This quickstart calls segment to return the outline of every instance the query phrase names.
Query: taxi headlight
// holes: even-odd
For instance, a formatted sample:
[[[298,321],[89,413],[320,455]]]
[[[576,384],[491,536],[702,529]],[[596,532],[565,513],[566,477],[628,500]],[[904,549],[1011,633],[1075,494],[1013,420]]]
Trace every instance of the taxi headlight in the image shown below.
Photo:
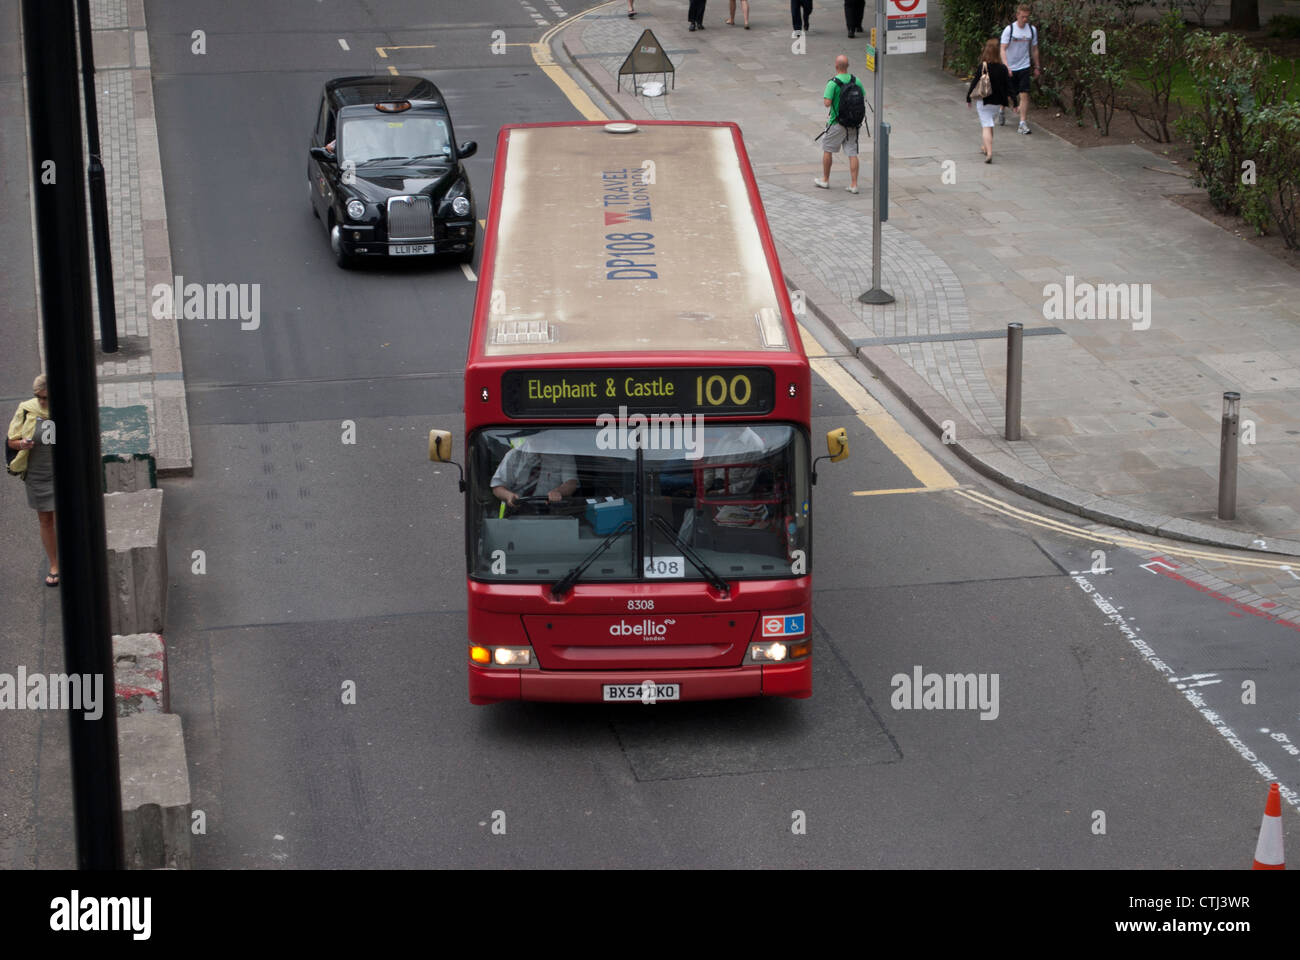
[[[460,216],[464,216],[468,214],[470,210],[470,202],[468,198],[464,196],[457,196],[452,201],[452,209],[455,215]]]
[[[359,200],[354,199],[348,202],[346,209],[348,216],[354,220],[360,220],[364,218],[366,211],[365,205]]]

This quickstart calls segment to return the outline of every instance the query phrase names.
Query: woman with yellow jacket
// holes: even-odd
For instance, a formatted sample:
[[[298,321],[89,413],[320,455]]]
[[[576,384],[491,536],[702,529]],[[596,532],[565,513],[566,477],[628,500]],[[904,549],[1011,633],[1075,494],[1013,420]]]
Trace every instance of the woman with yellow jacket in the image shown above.
[[[17,452],[8,466],[10,472],[24,478],[29,506],[38,512],[41,539],[49,561],[49,573],[45,579],[46,586],[59,586],[59,580],[54,507],[53,451],[46,439],[46,431],[40,428],[41,421],[50,419],[46,378],[42,373],[33,383],[34,398],[20,404],[7,430],[7,446]]]

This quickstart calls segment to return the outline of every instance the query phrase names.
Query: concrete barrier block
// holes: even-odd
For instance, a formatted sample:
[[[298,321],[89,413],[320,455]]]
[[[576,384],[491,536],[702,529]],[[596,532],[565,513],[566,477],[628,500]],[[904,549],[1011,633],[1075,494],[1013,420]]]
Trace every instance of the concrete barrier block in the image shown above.
[[[192,865],[190,821],[192,805],[181,719],[177,714],[141,713],[118,719],[119,754],[125,855],[128,869],[189,869]]]
[[[169,711],[169,691],[164,638],[156,632],[112,637],[117,717],[123,717],[141,713],[165,713]]]
[[[165,624],[167,580],[167,564],[162,516],[163,490],[151,489],[137,492],[106,494],[104,498],[108,556],[111,632],[115,635],[162,632]]]
[[[157,487],[157,473],[154,456],[140,453],[129,455],[107,455],[103,457],[103,480],[105,493],[135,492]]]

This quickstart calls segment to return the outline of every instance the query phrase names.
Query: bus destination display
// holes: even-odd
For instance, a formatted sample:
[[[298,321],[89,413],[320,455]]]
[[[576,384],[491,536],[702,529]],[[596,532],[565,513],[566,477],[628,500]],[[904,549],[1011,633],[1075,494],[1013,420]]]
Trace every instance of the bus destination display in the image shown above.
[[[511,370],[502,375],[502,405],[505,415],[516,418],[595,417],[605,413],[616,413],[621,405],[631,412],[730,415],[770,413],[774,407],[774,374],[766,367],[648,367],[644,368],[599,368],[556,370]]]

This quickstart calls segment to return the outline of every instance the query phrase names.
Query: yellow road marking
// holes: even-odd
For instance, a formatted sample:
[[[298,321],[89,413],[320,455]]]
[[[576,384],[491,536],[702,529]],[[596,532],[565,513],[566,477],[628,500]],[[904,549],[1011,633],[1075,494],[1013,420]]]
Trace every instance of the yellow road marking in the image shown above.
[[[384,51],[393,50],[422,49],[431,49],[437,46],[434,44],[425,44],[421,45],[402,45],[378,46],[375,48],[378,55],[381,58],[387,59],[387,53]]]
[[[825,351],[813,335],[800,323],[798,329],[805,353],[809,358],[827,356]]]
[[[958,489],[953,492],[971,501],[994,510],[1006,516],[1078,538],[1146,552],[1195,559],[1214,561],[1264,569],[1280,570],[1285,564],[1278,560],[1226,554],[1192,546],[1174,545],[1153,542],[1125,534],[1110,534],[1084,528],[1012,506],[979,491],[966,489]]]
[[[834,358],[822,357],[810,360],[814,369],[854,410],[857,416],[908,469],[926,489],[951,489],[959,486],[954,478],[912,437],[900,425]]]
[[[920,487],[914,488],[906,488],[884,489],[861,491],[853,491],[852,496],[868,496],[931,492],[941,491],[950,488]]]
[[[531,51],[534,61],[559,89],[585,120],[608,120],[609,118],[555,61],[550,52],[549,43],[556,33],[573,22],[587,15],[590,11],[583,11],[560,22],[545,33],[539,42],[531,44]]]

